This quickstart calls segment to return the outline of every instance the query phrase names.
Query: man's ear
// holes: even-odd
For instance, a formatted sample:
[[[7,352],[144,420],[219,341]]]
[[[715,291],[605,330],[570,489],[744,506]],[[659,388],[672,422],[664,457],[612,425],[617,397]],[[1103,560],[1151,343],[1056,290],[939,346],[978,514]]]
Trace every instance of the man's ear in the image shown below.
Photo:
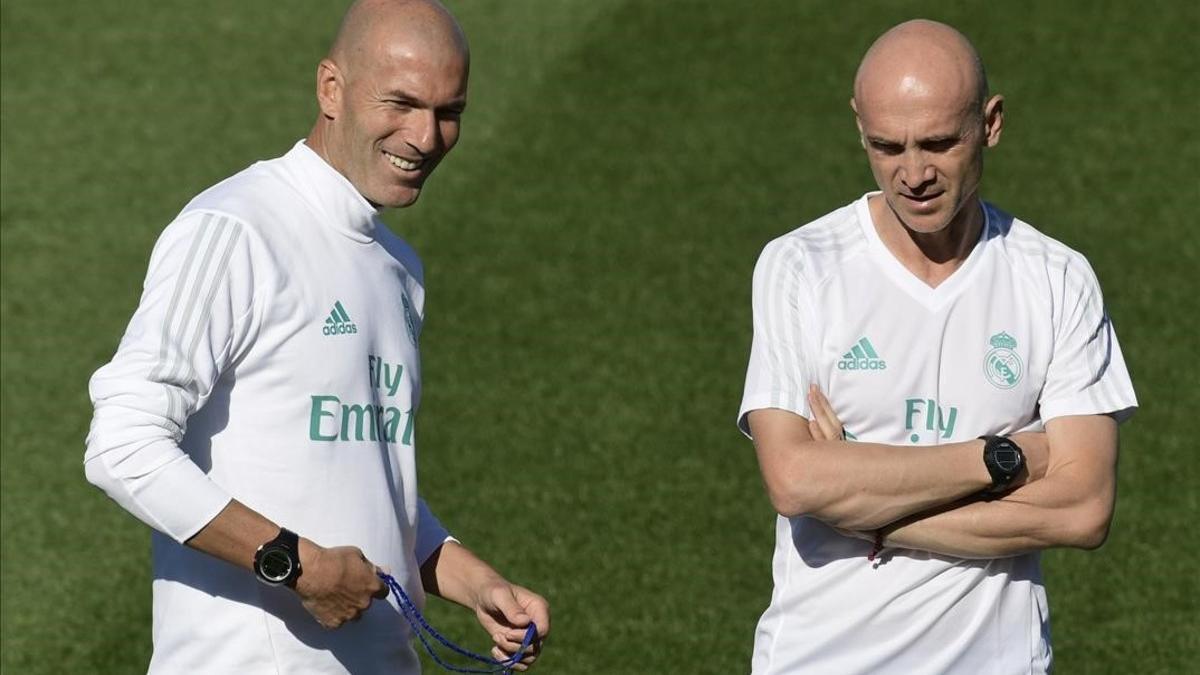
[[[859,134],[860,145],[866,150],[866,143],[861,118],[858,114],[856,100],[852,97],[850,100],[850,106],[855,114],[855,121]]]
[[[994,95],[985,103],[983,114],[986,147],[993,147],[998,144],[1003,126],[1004,113],[1003,106],[1004,101],[1002,95]]]
[[[344,89],[344,82],[342,74],[336,63],[329,59],[324,59],[318,65],[317,71],[316,92],[318,102],[322,115],[331,120],[336,119],[339,115],[342,108]]]

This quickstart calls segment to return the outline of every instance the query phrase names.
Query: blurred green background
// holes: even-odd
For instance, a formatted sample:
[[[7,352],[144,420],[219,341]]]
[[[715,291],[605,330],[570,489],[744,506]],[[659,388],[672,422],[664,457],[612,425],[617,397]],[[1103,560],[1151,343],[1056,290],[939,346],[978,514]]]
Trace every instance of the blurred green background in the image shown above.
[[[748,350],[750,273],[764,243],[873,187],[846,102],[860,53],[889,25],[918,15],[949,21],[977,42],[995,90],[1007,96],[1006,132],[989,156],[984,196],[1088,255],[1100,277],[1143,407],[1124,431],[1117,516],[1108,545],[1095,553],[1052,551],[1044,556],[1058,670],[1065,673],[1174,673],[1197,663],[1197,383],[1197,237],[1200,8],[1193,2],[967,2],[930,12],[926,3],[871,0],[851,3],[592,0],[451,0],[473,44],[471,98],[462,140],[415,207],[387,218],[424,256],[428,289],[420,459],[422,491],[454,533],[514,579],[550,597],[556,622],[542,672],[731,673],[747,671],[755,621],[769,600],[773,521],[750,446],[733,427]],[[159,231],[194,193],[256,160],[280,155],[312,125],[314,71],[345,5],[340,2],[64,2],[5,0],[2,6],[0,205],[2,220],[2,667],[5,673],[143,672],[150,652],[149,533],[84,480],[81,461],[90,414],[86,380],[111,355],[137,302],[148,254]],[[434,601],[430,618],[448,634],[479,648],[486,642],[468,613]]]

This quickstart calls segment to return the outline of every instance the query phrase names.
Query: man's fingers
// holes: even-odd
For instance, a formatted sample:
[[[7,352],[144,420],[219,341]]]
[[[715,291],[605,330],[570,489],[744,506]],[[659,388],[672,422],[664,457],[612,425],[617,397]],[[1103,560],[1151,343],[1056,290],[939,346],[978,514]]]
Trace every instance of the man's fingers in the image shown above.
[[[345,546],[323,549],[319,557],[314,556],[302,575],[296,590],[300,596],[305,608],[323,628],[331,630],[338,628],[349,622],[358,622],[376,599],[386,599],[390,589],[378,576],[379,568],[369,561],[358,547]]]
[[[814,413],[813,417],[808,423],[810,434],[814,440],[819,441],[832,440],[826,436],[819,422],[816,418],[815,406],[810,403],[810,407],[814,408]]]
[[[512,667],[513,670],[524,671],[536,660],[537,656],[533,653],[527,653],[515,664]],[[497,647],[493,647],[491,651],[491,655],[494,660],[504,662],[511,658],[513,654],[504,651]]]
[[[521,586],[514,586],[514,592],[518,597],[526,612],[536,625],[537,631],[535,642],[540,645],[541,640],[550,632],[551,623],[549,605],[545,598]]]
[[[842,436],[841,429],[841,424],[834,413],[828,401],[816,385],[811,385],[809,390],[808,399],[813,413],[813,417],[819,426],[824,440],[841,440]]]
[[[548,633],[550,621],[548,604],[544,598],[520,586],[505,583],[498,584],[481,594],[480,603],[476,608],[480,621],[490,631],[494,646],[490,652],[496,659],[506,661],[524,647],[520,657],[512,667],[513,670],[524,671],[536,660],[543,646],[543,637]],[[535,624],[536,632],[526,645],[526,637]]]
[[[495,646],[510,654],[514,653],[521,647],[524,642],[525,631],[521,631],[516,634],[509,632],[497,632],[491,636]],[[539,641],[535,639],[528,648],[526,652],[532,652],[536,650]]]
[[[380,567],[375,565],[364,557],[363,560],[370,570],[371,580],[368,590],[372,598],[379,599],[384,599],[388,597],[390,589],[379,576],[381,572],[387,573]]]
[[[492,636],[497,645],[504,644],[510,645],[514,648],[523,642],[526,634],[527,628],[501,628]]]
[[[833,431],[833,425],[829,423],[828,415],[821,404],[821,391],[820,393],[815,386],[809,388],[809,407],[812,412],[812,419],[809,420],[809,425],[816,424],[818,432],[814,437],[822,441],[831,441],[836,440],[836,436]]]
[[[836,421],[832,408],[822,391],[815,385],[810,386],[810,402],[814,403],[816,408],[820,414],[817,416],[824,427],[828,430],[834,421]]]
[[[491,606],[491,613],[508,626],[520,628],[527,626],[531,619],[525,609],[517,600],[511,588],[504,586],[498,586],[491,591],[489,598]]]
[[[516,642],[505,638],[498,634],[492,636],[494,644],[494,648],[503,652],[507,655],[515,653],[522,643]]]
[[[829,423],[831,428],[840,439],[842,432],[842,423],[829,401],[822,391],[818,388],[815,392],[818,400],[825,414],[825,421]]]

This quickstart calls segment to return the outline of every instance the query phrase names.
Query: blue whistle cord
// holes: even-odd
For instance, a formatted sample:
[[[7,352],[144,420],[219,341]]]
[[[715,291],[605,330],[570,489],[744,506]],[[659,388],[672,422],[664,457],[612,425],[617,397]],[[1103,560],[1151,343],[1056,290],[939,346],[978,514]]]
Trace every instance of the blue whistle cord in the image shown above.
[[[435,662],[445,670],[462,673],[479,673],[488,674],[497,673],[510,674],[513,666],[519,663],[532,644],[537,634],[536,626],[532,621],[527,629],[521,645],[514,655],[501,661],[472,652],[457,645],[447,639],[430,626],[421,613],[393,576],[380,571],[378,575],[396,597],[399,607],[426,651]],[[446,648],[466,658],[488,665],[488,668],[466,668],[449,664],[438,655],[425,635],[433,638]]]

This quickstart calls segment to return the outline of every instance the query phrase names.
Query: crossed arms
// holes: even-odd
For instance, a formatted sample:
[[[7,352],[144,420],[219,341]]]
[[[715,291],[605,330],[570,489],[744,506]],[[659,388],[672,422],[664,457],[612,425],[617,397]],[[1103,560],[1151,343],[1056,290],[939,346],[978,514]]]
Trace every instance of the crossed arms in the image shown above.
[[[885,546],[907,548],[966,558],[1005,557],[1058,546],[1092,549],[1101,546],[1107,535],[1115,500],[1118,437],[1117,422],[1107,415],[1063,416],[1046,421],[1045,432],[1024,432],[1009,436],[1025,451],[1028,470],[1014,483],[1015,487],[999,498],[984,500],[977,496],[992,483],[982,460],[983,440],[919,447],[841,441],[841,424],[824,395],[813,387],[809,393],[812,420],[781,409],[752,410],[749,419],[759,463],[773,507],[783,516],[811,515],[849,535],[871,540],[880,529]]]

